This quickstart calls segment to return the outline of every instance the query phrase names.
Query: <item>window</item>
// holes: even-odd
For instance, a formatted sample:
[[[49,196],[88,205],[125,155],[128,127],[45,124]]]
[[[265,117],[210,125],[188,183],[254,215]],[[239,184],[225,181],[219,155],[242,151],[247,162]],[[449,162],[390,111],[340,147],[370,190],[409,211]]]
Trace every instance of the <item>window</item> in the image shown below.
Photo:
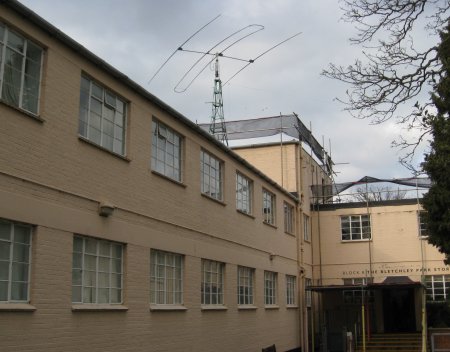
[[[151,164],[152,170],[156,171],[170,178],[180,182],[181,180],[181,144],[182,138],[173,130],[157,120],[152,120],[152,153]]]
[[[304,214],[303,215],[303,230],[304,240],[309,242],[311,240],[310,237],[310,219],[308,215]]]
[[[122,266],[123,248],[122,244],[109,241],[96,239],[87,237],[75,236],[73,242],[73,258],[72,281],[72,302],[75,303],[115,304],[122,303],[122,282],[123,270]]]
[[[312,291],[308,288],[312,286],[312,279],[308,278],[305,278],[305,303],[306,307],[311,307],[312,305]]]
[[[427,301],[436,302],[442,301],[446,301],[450,296],[450,275],[429,275],[425,277],[426,293]]]
[[[362,304],[362,299],[365,298],[365,303],[369,303],[369,304],[374,302],[374,296],[373,291],[371,291],[360,289],[357,289],[353,290],[344,290],[343,293],[343,299],[345,304],[355,305],[359,305]]]
[[[239,266],[238,269],[238,305],[254,305],[254,280],[255,270],[251,268]]]
[[[363,240],[371,238],[371,230],[370,219],[369,215],[354,215],[350,216],[341,216],[341,222],[342,240],[345,241]]]
[[[275,223],[275,195],[268,191],[263,189],[263,221],[268,224],[274,225]]]
[[[296,276],[286,275],[286,304],[292,306],[292,305],[296,305]]]
[[[264,271],[264,297],[265,305],[274,305],[278,302],[276,302],[277,290],[277,273],[268,271]]]
[[[293,234],[294,232],[294,207],[291,205],[285,202],[284,205],[284,230],[286,233]]]
[[[357,285],[361,286],[362,285],[364,286],[368,284],[369,283],[373,283],[373,278],[368,278],[364,277],[362,278],[345,278],[343,279],[344,285]]]
[[[208,153],[202,150],[200,155],[201,163],[201,192],[217,200],[222,200],[223,177],[222,172],[222,162],[217,159]]]
[[[29,296],[30,259],[31,242],[31,233],[32,227],[28,225],[24,225],[4,220],[0,220],[0,302],[29,302]]]
[[[150,303],[154,304],[171,305],[179,305],[183,304],[183,255],[156,250],[151,250],[150,259]]]
[[[42,59],[43,50],[32,42],[10,29],[0,22],[0,92],[1,100],[8,104],[27,111],[36,115],[38,115]]]
[[[225,266],[224,263],[208,260],[202,260],[202,272],[201,295],[201,304],[208,305],[222,305],[224,302],[224,270]]]
[[[94,143],[110,151],[120,155],[125,155],[126,106],[126,103],[115,95],[115,94],[104,88],[95,82],[83,76],[81,79],[80,102],[79,125],[79,134]]]
[[[427,237],[428,235],[428,230],[426,222],[426,212],[424,211],[419,211],[418,215],[419,217],[419,236],[422,237]]]
[[[252,190],[252,181],[238,172],[236,175],[236,206],[237,210],[247,214],[251,214],[252,208],[251,204]]]

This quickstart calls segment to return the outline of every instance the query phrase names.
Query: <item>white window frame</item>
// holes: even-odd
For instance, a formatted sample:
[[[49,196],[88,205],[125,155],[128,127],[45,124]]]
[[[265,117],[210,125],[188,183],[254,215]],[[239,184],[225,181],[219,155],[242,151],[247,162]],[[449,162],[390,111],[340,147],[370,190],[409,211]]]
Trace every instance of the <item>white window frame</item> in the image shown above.
[[[341,223],[341,240],[346,242],[349,241],[366,241],[371,239],[371,220],[369,214],[359,214],[357,215],[346,215],[340,217]]]
[[[5,103],[16,107],[37,116],[39,111],[40,99],[40,90],[42,75],[43,49],[32,41],[12,30],[0,21],[0,100]],[[12,101],[10,97],[5,99],[4,95],[7,89],[5,86],[6,58],[7,52],[12,52],[16,57],[21,56],[21,65],[19,73],[20,75],[20,85],[18,91],[18,102]],[[7,44],[10,37],[15,37],[23,41],[23,45],[20,49]],[[38,60],[34,60],[28,55],[32,48],[40,53]],[[33,107],[27,106],[27,95],[34,96],[36,100]],[[34,76],[26,72],[29,67],[33,67],[34,64],[36,72]],[[31,86],[26,87],[27,82],[31,82],[36,80],[34,90]]]
[[[304,241],[309,242],[311,241],[311,232],[310,223],[310,219],[309,215],[305,214],[303,214],[303,235]]]
[[[294,206],[286,202],[284,202],[284,231],[289,234],[294,234],[294,218],[295,220]]]
[[[121,304],[123,301],[123,264],[124,244],[107,240],[84,236],[75,235],[73,239],[72,291],[72,303],[79,304]],[[99,294],[101,290],[107,293],[107,299],[103,300]],[[87,293],[91,289],[94,293],[92,298]],[[88,278],[91,274],[94,278],[90,284]],[[114,293],[118,294],[114,299]]]
[[[297,283],[297,279],[296,276],[290,275],[286,275],[286,305],[289,306],[295,306],[296,304]]]
[[[428,230],[426,222],[424,221],[424,217],[426,213],[427,212],[422,210],[418,212],[418,217],[419,233],[419,237],[426,238],[428,237]]]
[[[263,188],[262,193],[263,198],[262,200],[263,202],[262,206],[263,222],[267,224],[274,225],[275,225],[275,221],[276,217],[275,218],[276,206],[276,199],[275,194]]]
[[[1,219],[0,220],[0,226],[2,230],[0,232],[0,261],[1,269],[0,284],[6,288],[6,297],[2,299],[3,293],[0,293],[0,303],[29,302],[30,292],[31,253],[32,241],[32,226]],[[17,249],[21,247],[25,249],[23,258],[17,258]],[[15,279],[16,275],[19,275],[22,271],[26,271],[22,280]],[[18,232],[19,228],[25,232],[21,234]],[[22,285],[22,295],[19,295],[20,289]]]
[[[236,209],[239,211],[250,215],[252,212],[252,202],[253,186],[253,182],[248,178],[239,172],[236,172]]]
[[[224,305],[224,287],[225,265],[224,263],[212,260],[202,259],[202,269],[201,292],[201,305]]]
[[[264,274],[264,302],[266,306],[275,305],[277,304],[277,283],[278,279],[277,274],[276,272],[269,271],[265,271]]]
[[[305,306],[309,308],[312,306],[312,291],[308,289],[308,288],[312,286],[312,279],[310,278],[306,278],[304,279],[305,287]]]
[[[151,166],[152,170],[161,174],[178,182],[182,182],[182,157],[183,137],[174,130],[153,117],[152,124],[152,147]]]
[[[238,301],[238,305],[254,305],[254,294],[255,296],[254,290],[255,270],[256,269],[242,266],[238,266],[238,282],[237,289]]]
[[[204,150],[201,150],[200,155],[201,183],[201,192],[209,197],[210,197],[219,201],[223,201],[223,162],[211,154]]]
[[[83,74],[81,77],[79,114],[79,135],[92,143],[121,156],[125,156],[126,152],[127,110],[127,104],[125,100],[105,87],[101,84]],[[99,109],[98,114],[95,110],[94,105]]]
[[[426,293],[427,301],[436,302],[443,302],[447,300],[450,296],[450,275],[426,275],[425,277]],[[438,290],[442,292],[437,293]]]
[[[184,256],[180,254],[153,249],[151,249],[150,254],[150,304],[155,305],[183,305],[183,292],[184,282],[183,278],[184,274]]]

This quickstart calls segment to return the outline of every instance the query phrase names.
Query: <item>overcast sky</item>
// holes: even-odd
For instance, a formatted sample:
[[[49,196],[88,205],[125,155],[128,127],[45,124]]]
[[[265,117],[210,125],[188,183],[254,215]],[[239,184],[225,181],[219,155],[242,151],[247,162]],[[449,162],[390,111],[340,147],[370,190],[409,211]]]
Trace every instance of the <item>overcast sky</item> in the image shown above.
[[[198,29],[216,16],[222,15],[183,48],[204,51],[231,33],[251,24],[264,25],[264,29],[229,50],[229,55],[246,59],[254,58],[272,46],[298,32],[303,33],[260,58],[225,86],[223,93],[225,120],[234,120],[297,113],[307,127],[311,124],[313,133],[320,142],[325,141],[325,149],[330,150],[336,166],[337,182],[354,181],[366,175],[382,178],[410,177],[411,173],[398,163],[400,152],[390,147],[391,143],[402,131],[400,126],[390,123],[370,126],[370,121],[353,119],[334,98],[344,96],[347,86],[319,75],[329,63],[350,64],[361,50],[349,44],[348,38],[355,33],[353,26],[340,20],[342,13],[336,0],[126,0],[21,0],[24,4],[78,42],[122,72],[194,122],[209,122],[213,89],[213,71],[208,67],[185,93],[175,93],[173,88],[199,55],[178,52],[149,85],[149,80],[160,66],[176,48]],[[220,65],[223,82],[237,69],[236,62],[223,59]],[[423,152],[418,152],[418,160],[422,158]]]

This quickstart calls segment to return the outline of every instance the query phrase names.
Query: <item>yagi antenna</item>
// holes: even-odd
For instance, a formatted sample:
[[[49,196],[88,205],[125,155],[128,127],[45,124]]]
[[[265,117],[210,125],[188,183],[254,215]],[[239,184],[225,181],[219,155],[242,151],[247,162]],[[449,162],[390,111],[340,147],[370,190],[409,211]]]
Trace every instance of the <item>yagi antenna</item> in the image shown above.
[[[195,36],[206,27],[220,17],[221,15],[219,14],[203,26],[200,28],[186,40],[186,41],[179,45],[179,46],[165,61],[158,69],[148,82],[149,85],[156,76],[162,69],[172,57],[176,54],[178,50]]]

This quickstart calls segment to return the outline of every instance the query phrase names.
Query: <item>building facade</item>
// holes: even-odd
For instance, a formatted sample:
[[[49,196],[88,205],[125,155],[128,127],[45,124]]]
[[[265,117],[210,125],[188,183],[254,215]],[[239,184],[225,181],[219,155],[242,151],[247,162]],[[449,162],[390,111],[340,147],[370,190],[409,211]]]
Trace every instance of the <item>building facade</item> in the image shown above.
[[[298,199],[181,115],[19,3],[7,0],[0,4],[0,348],[4,351],[254,351],[275,343],[280,350],[292,350],[301,346],[298,287]]]

